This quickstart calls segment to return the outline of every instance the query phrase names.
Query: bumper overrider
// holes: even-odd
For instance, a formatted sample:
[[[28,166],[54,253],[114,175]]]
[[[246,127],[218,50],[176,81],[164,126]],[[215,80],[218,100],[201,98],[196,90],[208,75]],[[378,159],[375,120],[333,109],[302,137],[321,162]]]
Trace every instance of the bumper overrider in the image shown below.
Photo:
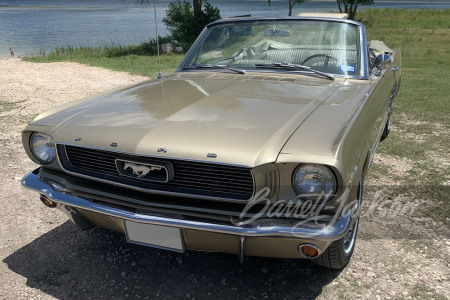
[[[76,224],[83,229],[89,229],[97,225],[127,234],[127,241],[172,250],[183,251],[187,249],[231,253],[238,254],[242,262],[244,255],[257,256],[295,258],[314,258],[321,254],[332,242],[345,236],[355,219],[351,209],[344,209],[325,225],[317,226],[312,226],[302,222],[278,218],[257,218],[249,222],[225,222],[184,218],[180,218],[176,216],[154,213],[150,210],[143,210],[131,211],[118,206],[105,205],[80,196],[64,188],[59,189],[47,182],[41,177],[39,168],[23,177],[21,182],[23,186],[40,194],[41,199],[48,207],[55,207],[61,210]],[[180,232],[182,245],[178,250],[171,247],[157,246],[150,243],[137,242],[130,238],[127,228],[133,224],[148,224],[150,231],[154,226],[164,228],[172,228]],[[312,247],[317,250],[317,255],[309,257],[302,252],[304,246]]]

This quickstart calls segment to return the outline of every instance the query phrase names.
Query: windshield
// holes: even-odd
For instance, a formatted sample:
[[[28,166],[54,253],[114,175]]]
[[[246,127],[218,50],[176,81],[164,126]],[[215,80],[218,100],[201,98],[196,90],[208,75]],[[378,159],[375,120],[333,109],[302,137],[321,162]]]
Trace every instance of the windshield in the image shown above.
[[[310,67],[315,70],[331,74],[344,75],[359,75],[360,61],[358,54],[358,27],[354,24],[332,21],[308,20],[258,20],[256,21],[241,21],[222,23],[208,27],[199,40],[193,45],[192,49],[180,67],[184,69],[194,69],[193,66],[212,65],[237,69],[262,71],[275,69],[287,72],[307,72],[307,69],[288,67],[287,64],[295,64]]]

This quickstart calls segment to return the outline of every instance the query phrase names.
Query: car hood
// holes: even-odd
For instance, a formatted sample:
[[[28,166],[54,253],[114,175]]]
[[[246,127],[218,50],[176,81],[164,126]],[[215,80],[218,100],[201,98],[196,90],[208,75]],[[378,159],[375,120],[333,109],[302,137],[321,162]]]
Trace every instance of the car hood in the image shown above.
[[[229,78],[215,78],[226,75],[209,75],[202,78],[203,73],[175,74],[166,79],[149,82],[89,101],[73,108],[56,112],[45,118],[37,119],[35,125],[54,126],[52,134],[55,143],[77,144],[79,145],[146,155],[208,161],[249,166],[251,167],[276,161],[279,152],[292,134],[335,89],[339,87],[339,83],[315,78],[292,78],[284,80],[280,77],[273,76],[265,80],[262,76],[234,75]],[[118,144],[114,148],[111,143]]]

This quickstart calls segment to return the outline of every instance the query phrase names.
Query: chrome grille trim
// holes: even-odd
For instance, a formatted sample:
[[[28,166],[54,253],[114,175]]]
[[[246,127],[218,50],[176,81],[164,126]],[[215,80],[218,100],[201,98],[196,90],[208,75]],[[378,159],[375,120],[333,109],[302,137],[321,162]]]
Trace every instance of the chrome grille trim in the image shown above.
[[[157,192],[161,194],[190,195],[200,198],[217,198],[223,200],[228,199],[240,201],[248,200],[252,197],[254,190],[254,182],[253,175],[249,167],[236,166],[214,163],[183,160],[153,156],[145,156],[93,148],[62,144],[57,144],[58,159],[63,169],[71,174],[95,179],[142,190]],[[145,163],[146,159],[169,162],[174,166],[175,176],[173,180],[167,183],[159,182],[145,182],[139,179],[127,178],[119,174],[114,161],[119,158]]]

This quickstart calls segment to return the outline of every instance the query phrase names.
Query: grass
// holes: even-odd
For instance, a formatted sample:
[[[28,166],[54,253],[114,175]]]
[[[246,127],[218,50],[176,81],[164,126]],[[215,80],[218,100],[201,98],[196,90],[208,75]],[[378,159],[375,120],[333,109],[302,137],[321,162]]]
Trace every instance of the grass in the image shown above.
[[[425,10],[387,9],[373,10],[364,10],[356,17],[366,25],[368,40],[382,40],[392,48],[401,48],[403,68],[402,78],[401,95],[396,102],[398,111],[404,111],[426,121],[441,122],[448,121],[448,113],[450,109],[450,102],[446,95],[448,91],[447,86],[450,73],[450,10]]]
[[[413,288],[411,295],[412,299],[429,299],[442,300],[446,300],[447,298],[446,296],[436,292],[436,290],[426,285],[427,284],[419,283],[421,284],[416,284]]]
[[[450,205],[450,187],[443,183],[450,180],[450,172],[447,166],[431,158],[434,156],[439,158],[444,162],[450,159],[447,152],[450,144],[449,128],[450,98],[448,94],[448,80],[450,76],[450,10],[441,10],[371,9],[361,11],[357,16],[358,20],[365,24],[369,40],[383,40],[390,48],[400,48],[402,52],[402,81],[399,95],[395,100],[395,107],[392,122],[395,127],[388,139],[381,143],[378,152],[382,154],[394,156],[400,158],[408,158],[414,162],[414,166],[402,180],[402,185],[394,193],[409,192],[415,199],[430,200],[431,205],[422,208],[421,213],[427,217],[431,217],[444,223],[449,227]],[[376,175],[381,177],[387,173]]]
[[[0,113],[9,111],[19,106],[14,102],[0,101]]]
[[[399,94],[395,101],[395,108],[392,121],[395,127],[387,140],[380,144],[379,153],[400,158],[406,157],[415,162],[414,166],[401,180],[402,185],[392,193],[409,193],[414,199],[427,200],[433,204],[423,209],[422,213],[450,226],[450,187],[443,182],[450,181],[450,173],[447,166],[431,158],[434,156],[448,162],[450,159],[447,153],[450,142],[449,132],[450,122],[450,98],[448,94],[448,81],[450,77],[450,10],[369,9],[360,11],[355,18],[365,24],[369,40],[383,40],[390,48],[400,48],[402,52],[402,81]],[[143,55],[155,50],[150,41],[149,45],[143,44],[137,46],[88,48],[74,48],[70,47],[60,48],[49,54],[26,59],[35,62],[71,61],[140,75],[155,77],[158,71],[156,56]],[[162,55],[161,60],[163,73],[171,73],[183,57],[180,55]],[[383,177],[389,172],[385,168],[373,166],[372,172],[374,176]],[[414,137],[421,137],[419,141]]]
[[[21,105],[18,104],[22,103],[22,101],[18,102],[12,102],[4,101],[0,101],[0,119],[3,119],[8,118],[8,114],[5,114],[3,115],[4,112],[8,112],[17,108]]]
[[[39,56],[24,58],[28,61],[42,63],[68,61],[75,62],[92,66],[105,68],[120,71],[128,72],[135,75],[139,75],[151,77],[156,77],[159,71],[158,64],[158,59],[156,55],[156,42],[151,41],[139,45],[123,46],[87,47],[60,47],[49,53],[42,52]],[[161,70],[163,74],[172,73],[182,59],[183,55],[172,54],[167,55],[161,55]],[[166,38],[160,38],[160,43],[168,42]]]

